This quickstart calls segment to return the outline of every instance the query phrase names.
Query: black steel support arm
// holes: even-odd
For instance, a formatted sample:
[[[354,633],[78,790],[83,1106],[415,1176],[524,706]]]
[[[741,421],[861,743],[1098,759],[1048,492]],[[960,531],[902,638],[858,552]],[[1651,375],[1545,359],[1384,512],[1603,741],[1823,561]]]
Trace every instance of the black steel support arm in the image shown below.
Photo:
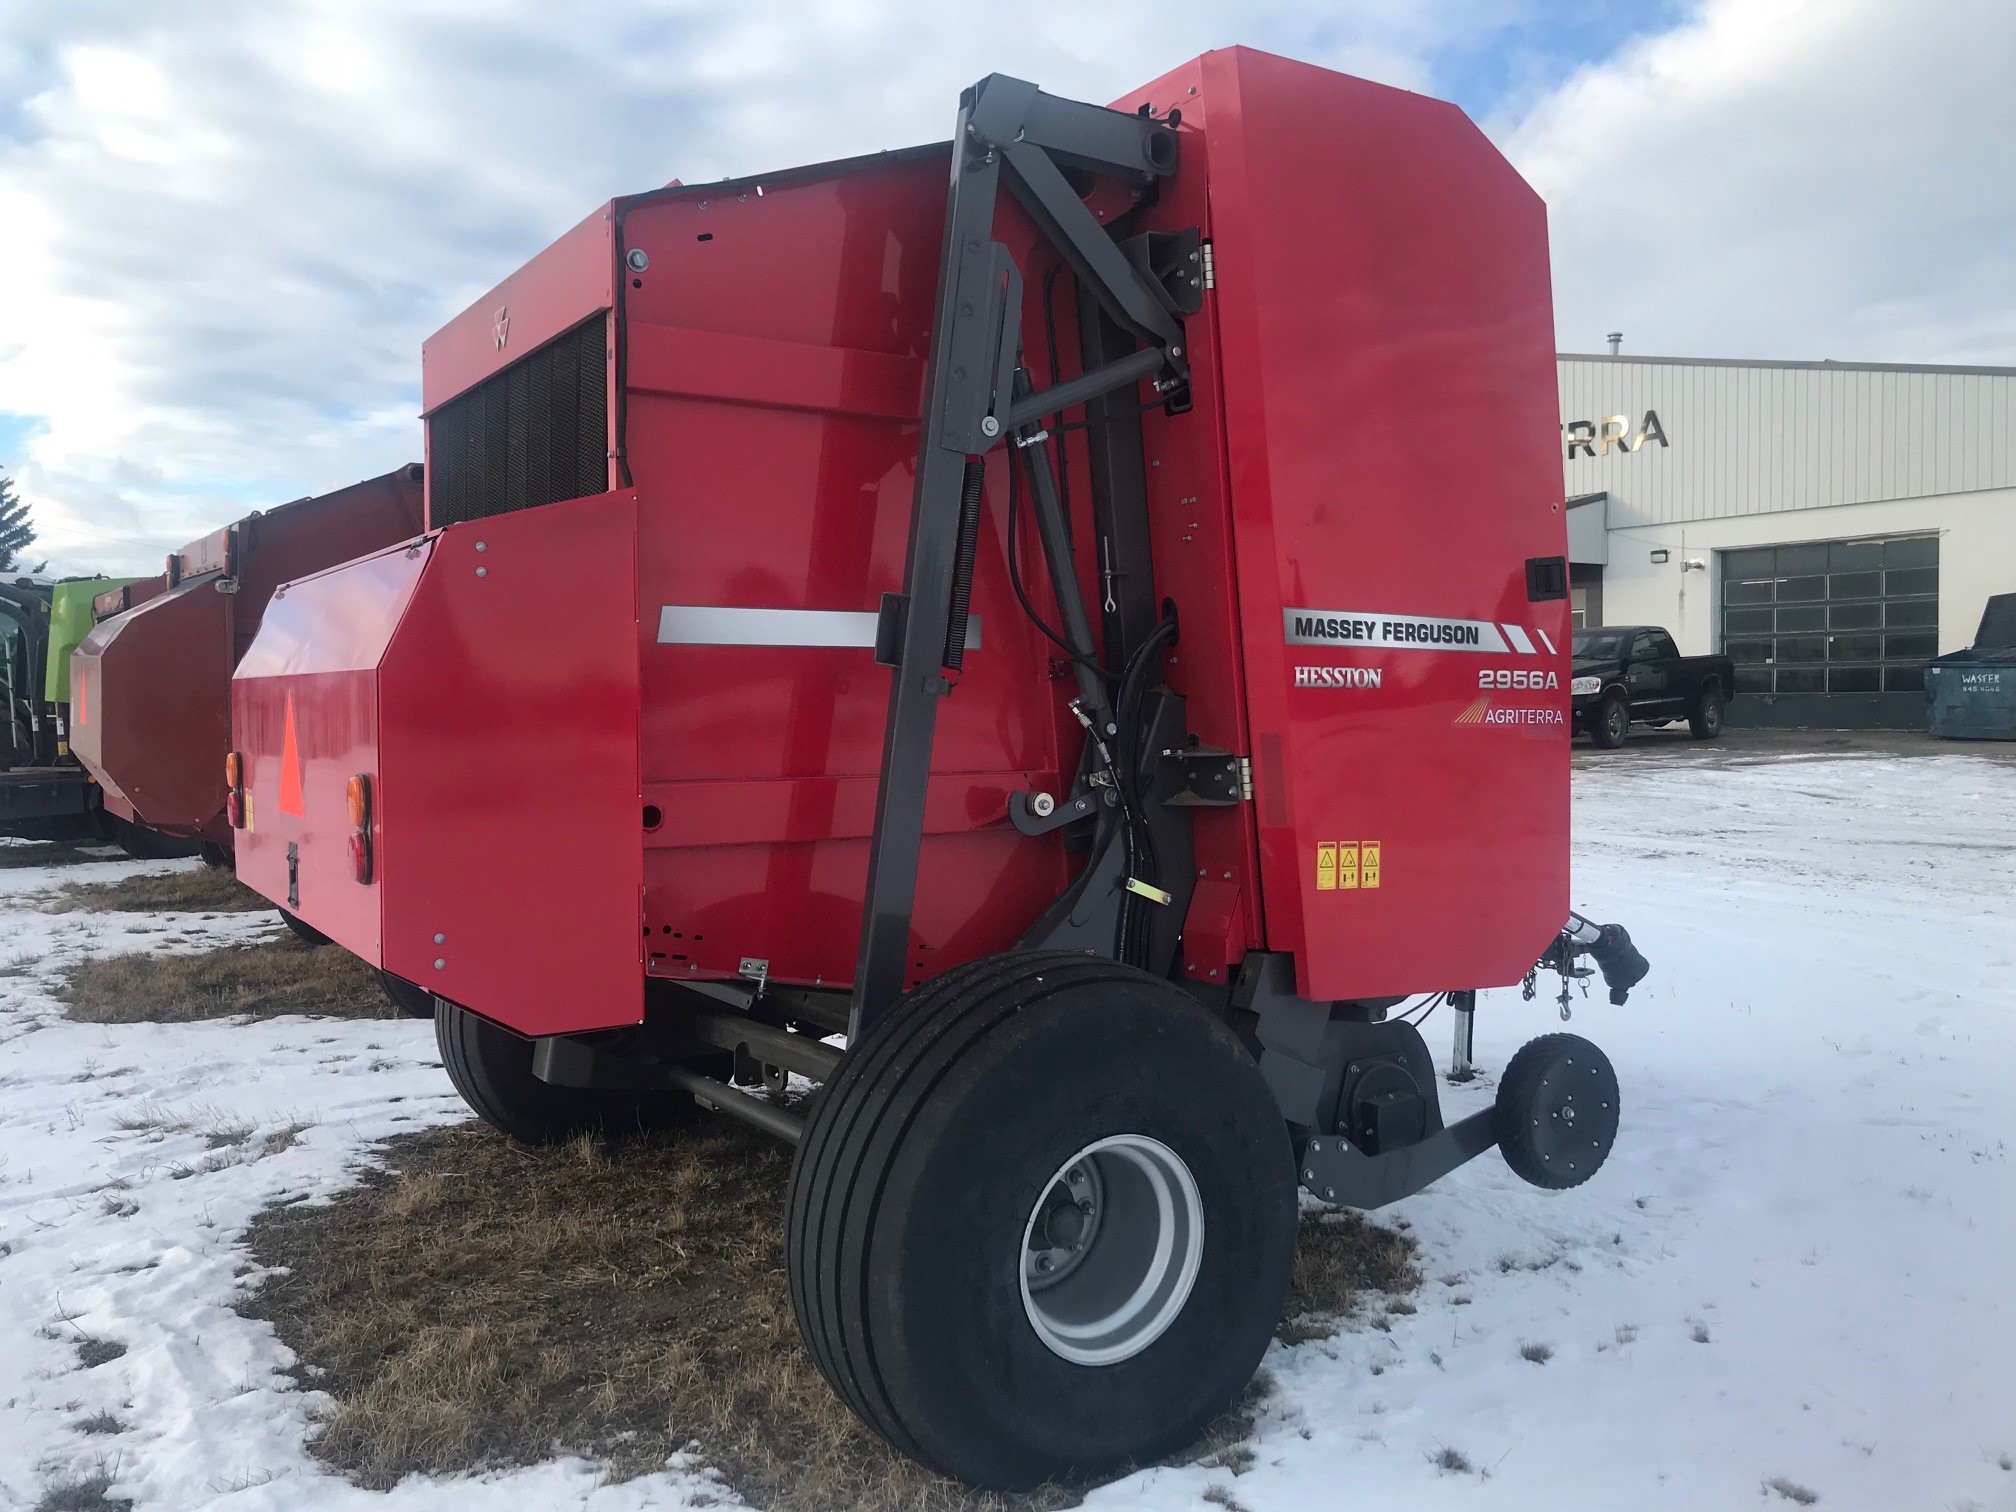
[[[1037,149],[1022,142],[1006,148],[1011,192],[1078,275],[1082,287],[1092,292],[1113,317],[1145,343],[1160,349],[1180,377],[1186,375],[1181,326],[1154,286],[1149,283],[1077,195],[1051,159]]]
[[[901,993],[911,955],[912,917],[938,699],[952,688],[943,662],[958,560],[961,490],[969,458],[982,454],[1011,431],[1015,413],[1009,385],[1021,312],[1021,275],[992,233],[1004,166],[1011,189],[1103,307],[1153,349],[1135,367],[1109,363],[1085,388],[1035,398],[1032,418],[1168,368],[1179,383],[1184,377],[1182,327],[1067,182],[1057,164],[1114,175],[1142,184],[1175,171],[1178,135],[1170,124],[1046,96],[1025,82],[994,74],[964,93],[957,123],[906,562],[905,607],[896,646],[849,1028],[852,1037]]]
[[[1151,348],[1141,350],[1101,367],[1043,389],[1017,396],[1008,409],[1008,426],[1012,431],[1038,419],[1134,385],[1164,367],[1164,358],[1160,350]]]

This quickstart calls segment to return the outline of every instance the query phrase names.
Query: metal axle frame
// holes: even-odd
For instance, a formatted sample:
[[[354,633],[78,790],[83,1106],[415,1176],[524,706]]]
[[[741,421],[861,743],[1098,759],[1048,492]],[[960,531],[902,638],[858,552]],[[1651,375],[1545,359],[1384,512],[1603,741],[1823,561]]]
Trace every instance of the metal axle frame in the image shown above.
[[[1107,174],[1143,187],[1175,171],[1179,140],[1171,123],[1048,96],[1027,82],[993,74],[963,93],[958,115],[902,595],[885,602],[880,646],[893,669],[849,1026],[852,1038],[901,994],[907,961],[938,700],[952,691],[945,675],[948,633],[965,610],[961,583],[962,495],[974,460],[1048,416],[1158,377],[1158,391],[1180,396],[1188,382],[1183,326],[1156,285],[1135,266],[1065,177],[1065,169]],[[1076,378],[1037,392],[1018,382],[1022,276],[1007,248],[993,238],[1001,188],[1006,187],[1077,277],[1082,309],[1088,297],[1117,334],[1142,343],[1143,350],[1121,354],[1118,339],[1098,343],[1099,363]],[[1054,485],[1046,456],[1033,471],[1039,514],[1067,622],[1085,623],[1065,537],[1051,540]],[[1145,558],[1116,566],[1147,582]],[[1103,688],[1087,710],[1105,716]]]

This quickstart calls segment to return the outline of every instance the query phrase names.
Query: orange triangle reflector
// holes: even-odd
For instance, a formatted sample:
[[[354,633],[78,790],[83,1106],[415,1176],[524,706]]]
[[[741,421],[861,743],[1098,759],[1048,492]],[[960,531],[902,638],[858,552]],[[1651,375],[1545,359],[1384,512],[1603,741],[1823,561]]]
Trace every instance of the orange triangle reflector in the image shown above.
[[[279,791],[276,805],[279,812],[297,817],[304,817],[300,763],[293,696],[291,692],[286,696],[282,758]]]

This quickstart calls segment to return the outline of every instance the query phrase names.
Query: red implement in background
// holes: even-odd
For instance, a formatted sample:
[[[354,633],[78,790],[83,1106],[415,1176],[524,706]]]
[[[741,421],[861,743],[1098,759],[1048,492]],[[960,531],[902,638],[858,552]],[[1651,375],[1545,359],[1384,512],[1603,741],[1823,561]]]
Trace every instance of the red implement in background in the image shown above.
[[[225,755],[231,748],[230,678],[257,634],[277,584],[418,534],[422,527],[422,472],[417,464],[325,494],[255,513],[171,553],[166,574],[99,597],[93,607],[102,618],[72,655],[73,703],[71,746],[102,787],[107,809],[156,830],[229,848],[235,833],[225,821]]]

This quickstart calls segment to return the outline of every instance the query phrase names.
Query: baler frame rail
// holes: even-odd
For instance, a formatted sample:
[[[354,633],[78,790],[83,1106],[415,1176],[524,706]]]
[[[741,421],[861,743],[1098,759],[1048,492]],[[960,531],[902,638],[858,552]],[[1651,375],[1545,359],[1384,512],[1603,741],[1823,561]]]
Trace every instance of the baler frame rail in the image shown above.
[[[1180,408],[1188,386],[1183,329],[1163,289],[1138,268],[1068,182],[1059,163],[1148,185],[1175,171],[1179,153],[1175,123],[1047,96],[1030,83],[996,74],[963,93],[958,117],[906,559],[904,594],[885,605],[883,636],[893,668],[848,1032],[856,1038],[904,989],[937,705],[953,686],[945,677],[945,650],[962,569],[962,495],[985,454],[1007,437],[1026,453],[1037,421],[1075,405],[1087,404],[1165,372],[1156,389]],[[992,229],[1004,183],[1079,280],[1081,311],[1093,306],[1113,329],[1146,344],[1138,353],[1115,353],[1077,377],[1043,390],[1030,390],[1019,360],[1020,272]],[[1089,629],[1068,550],[1046,527],[1046,558],[1068,622]],[[1047,458],[1031,471],[1044,524],[1058,507]],[[1086,702],[1100,717],[1105,739],[1115,735],[1102,687],[1079,665]],[[1113,564],[1120,573],[1148,570],[1144,561]],[[1095,508],[1110,514],[1112,499],[1095,499]]]

